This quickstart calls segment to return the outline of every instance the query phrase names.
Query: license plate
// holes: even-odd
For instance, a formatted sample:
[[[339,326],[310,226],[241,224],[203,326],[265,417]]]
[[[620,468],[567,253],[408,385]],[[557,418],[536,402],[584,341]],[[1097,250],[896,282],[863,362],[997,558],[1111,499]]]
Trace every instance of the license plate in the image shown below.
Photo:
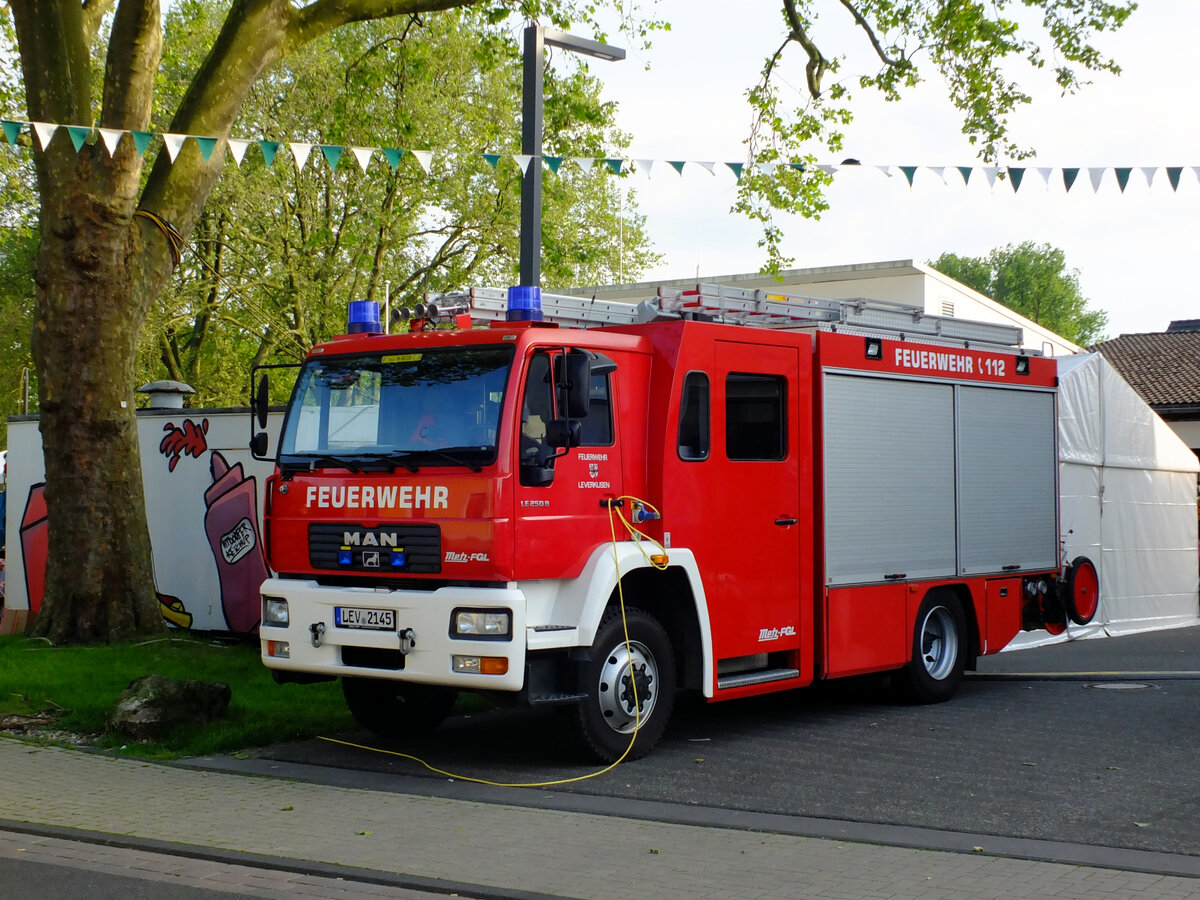
[[[335,607],[335,623],[337,627],[356,629],[396,631],[396,625],[395,610],[349,607]]]

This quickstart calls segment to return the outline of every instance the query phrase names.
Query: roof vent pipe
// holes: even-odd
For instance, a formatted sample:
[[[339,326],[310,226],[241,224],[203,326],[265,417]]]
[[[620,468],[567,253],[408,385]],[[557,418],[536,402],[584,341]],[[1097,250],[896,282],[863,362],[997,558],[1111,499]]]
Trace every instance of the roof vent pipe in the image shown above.
[[[196,393],[195,389],[182,382],[167,380],[162,380],[149,383],[137,388],[137,392],[148,395],[150,409],[182,409],[184,404],[184,396]]]

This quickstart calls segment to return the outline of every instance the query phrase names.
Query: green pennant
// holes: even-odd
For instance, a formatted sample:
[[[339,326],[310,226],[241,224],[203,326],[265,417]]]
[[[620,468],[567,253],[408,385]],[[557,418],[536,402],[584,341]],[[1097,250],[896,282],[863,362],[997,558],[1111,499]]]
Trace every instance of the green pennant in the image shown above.
[[[344,148],[340,146],[330,145],[321,145],[321,150],[331,169],[336,169]]]
[[[733,172],[738,182],[741,181],[744,165],[745,164],[728,162],[726,164]]]
[[[22,123],[8,120],[0,120],[5,135],[10,145],[15,146],[19,135],[23,127]]]
[[[200,137],[196,136],[195,140],[200,150],[204,162],[209,162],[217,143],[218,138],[208,137]]]
[[[500,154],[495,154],[483,153],[483,157],[493,169],[496,169],[500,158]],[[394,164],[392,168],[396,168]]]
[[[261,140],[258,143],[264,159],[265,166],[269,168],[272,164],[281,145],[280,142]]]
[[[1064,168],[1062,172],[1065,191],[1069,192],[1081,170],[1077,167],[1071,168]]]
[[[91,134],[92,128],[83,126],[65,126],[68,132],[77,153],[81,150],[87,138]]]
[[[382,151],[391,169],[396,170],[402,158],[406,151],[402,149],[392,148],[382,148]],[[493,167],[496,165],[493,162]]]
[[[916,166],[898,166],[905,176],[911,188],[912,187],[916,169]]]
[[[973,171],[973,167],[967,166],[960,166],[956,167],[963,179],[964,185],[968,185],[970,176]]]
[[[805,165],[801,163],[793,163],[788,164],[790,168],[796,171],[801,172],[807,171]]]
[[[1018,191],[1025,173],[1025,168],[1017,167],[1008,167],[1007,170],[1013,185],[1014,194]]]
[[[1131,174],[1132,168],[1130,167],[1114,167],[1120,190],[1123,193],[1126,187]]]
[[[1166,169],[1169,181],[1172,187],[1173,191],[1177,191],[1181,176],[1182,171],[1182,167],[1168,167]]]
[[[615,159],[607,158],[603,160],[608,167],[609,167],[613,174],[617,175],[621,174],[622,167],[623,163],[623,159]]]
[[[143,156],[153,136],[153,133],[135,130],[130,132],[133,138],[138,155]]]
[[[687,161],[668,161],[669,165],[670,165],[675,169],[678,174],[682,175],[682,170]]]
[[[564,157],[544,156],[543,159],[545,163],[552,173],[557,174],[562,163]]]

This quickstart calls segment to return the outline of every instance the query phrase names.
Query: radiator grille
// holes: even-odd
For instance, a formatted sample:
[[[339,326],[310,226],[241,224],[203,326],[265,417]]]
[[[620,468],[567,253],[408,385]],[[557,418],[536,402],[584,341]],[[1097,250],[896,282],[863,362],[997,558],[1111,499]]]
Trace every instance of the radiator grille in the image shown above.
[[[436,574],[441,572],[441,528],[435,524],[400,523],[388,526],[374,527],[351,523],[309,523],[309,561],[312,568],[335,571],[377,574]],[[404,550],[404,564],[398,567],[391,564],[393,548]],[[349,546],[351,562],[347,565],[339,564],[339,550]]]

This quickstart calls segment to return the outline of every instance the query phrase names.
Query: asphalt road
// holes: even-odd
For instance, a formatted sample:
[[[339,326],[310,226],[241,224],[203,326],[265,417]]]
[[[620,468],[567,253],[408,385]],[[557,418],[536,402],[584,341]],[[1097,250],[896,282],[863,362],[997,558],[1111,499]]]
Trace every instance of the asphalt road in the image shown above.
[[[739,810],[1200,855],[1200,757],[1195,746],[1200,727],[1200,627],[1028,649],[986,658],[952,701],[929,707],[895,703],[880,678],[854,679],[772,696],[718,704],[684,703],[655,753],[593,779],[528,791],[530,804],[581,794]],[[507,784],[530,784],[586,775],[593,770],[573,760],[559,720],[547,713],[509,710],[452,718],[431,736],[417,741],[383,743],[362,732],[333,737],[415,756],[447,772]],[[447,776],[429,772],[410,759],[316,740],[273,746],[258,754],[265,759],[334,767],[345,784],[355,770],[409,776],[431,794],[446,790]]]

